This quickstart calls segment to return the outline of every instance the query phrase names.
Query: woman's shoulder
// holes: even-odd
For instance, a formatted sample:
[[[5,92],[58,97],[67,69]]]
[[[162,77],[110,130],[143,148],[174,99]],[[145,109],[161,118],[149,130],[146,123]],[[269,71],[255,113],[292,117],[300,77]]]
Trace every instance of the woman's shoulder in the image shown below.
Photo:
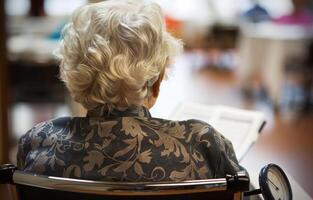
[[[189,119],[185,121],[186,126],[190,127],[190,129],[194,132],[200,132],[205,133],[203,132],[209,133],[213,133],[217,131],[213,128],[213,126],[206,122],[201,120],[195,119]]]
[[[206,129],[214,129],[210,124],[204,121],[196,119],[178,120],[167,119],[161,118],[153,118],[149,120],[152,124],[168,125],[170,127],[181,126],[185,126],[187,130],[188,129],[192,129],[192,131],[200,131]]]
[[[179,123],[184,125],[184,129],[186,133],[187,136],[188,134],[190,138],[194,138],[197,140],[195,141],[205,140],[210,141],[211,144],[216,144],[211,146],[218,148],[224,148],[225,143],[229,144],[231,142],[225,138],[216,128],[210,124],[204,121],[196,119],[187,119],[189,120],[180,121],[176,121]]]
[[[65,133],[68,126],[69,128],[72,121],[72,117],[60,117],[62,118],[58,118],[45,121],[39,123],[34,126],[21,136],[18,143],[18,149],[17,156],[18,166],[23,169],[25,167],[26,157],[31,154],[28,153],[33,152],[38,152],[39,149],[43,150],[43,145],[46,149],[47,148],[49,147],[51,142],[55,141],[56,138],[61,134]]]
[[[196,137],[208,137],[212,138],[212,139],[218,135],[219,135],[219,133],[213,126],[206,122],[201,120],[195,119],[180,120],[176,120],[164,119],[154,118],[152,122],[154,124],[158,124],[164,129],[175,129],[175,133],[177,130],[183,133],[180,133],[186,136],[184,137],[191,137],[189,138]]]
[[[56,118],[38,123],[30,129],[23,135],[22,134],[21,140],[24,138],[31,138],[35,137],[39,134],[43,135],[44,134],[48,134],[54,132],[53,130],[58,129],[66,128],[70,126],[73,122],[75,119],[76,118],[68,117],[59,117],[61,118]]]
[[[38,129],[46,127],[52,128],[50,127],[65,127],[69,125],[71,123],[76,120],[76,118],[70,117],[58,117],[60,118],[56,118],[41,122],[34,126],[33,129]]]

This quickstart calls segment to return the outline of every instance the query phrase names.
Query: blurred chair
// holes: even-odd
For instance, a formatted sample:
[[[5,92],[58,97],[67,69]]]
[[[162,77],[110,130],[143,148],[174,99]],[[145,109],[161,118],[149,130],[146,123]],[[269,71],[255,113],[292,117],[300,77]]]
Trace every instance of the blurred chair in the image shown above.
[[[55,199],[77,200],[90,199],[95,200],[104,199],[108,200],[133,199],[191,199],[195,200],[200,199],[243,199],[243,192],[249,190],[249,177],[246,171],[237,172],[239,173],[233,176],[229,175],[225,178],[200,180],[194,180],[175,182],[105,182],[56,177],[32,174],[17,170],[15,166],[9,164],[0,166],[0,184],[12,184],[16,185],[18,199],[23,200],[31,199],[32,200],[42,199],[46,200]]]
[[[266,90],[271,101],[275,106],[279,106],[282,101],[282,93],[285,80],[285,69],[288,59],[295,58],[302,60],[304,59],[309,43],[313,37],[313,28],[311,27],[280,25],[272,23],[265,23],[261,24],[246,24],[242,25],[239,43],[240,66],[237,71],[241,87],[245,89],[254,89],[249,87],[253,86],[256,71],[260,77],[260,82]]]

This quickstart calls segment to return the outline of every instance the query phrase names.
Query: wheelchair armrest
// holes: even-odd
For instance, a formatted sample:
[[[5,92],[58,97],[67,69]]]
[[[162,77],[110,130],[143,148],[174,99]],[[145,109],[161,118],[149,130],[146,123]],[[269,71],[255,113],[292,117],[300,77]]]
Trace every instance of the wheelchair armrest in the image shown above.
[[[248,171],[242,170],[244,171],[240,171],[235,175],[226,175],[227,185],[227,190],[238,191],[248,191],[250,186],[250,181],[249,174],[246,172]]]
[[[16,169],[17,169],[14,165],[10,164],[4,164],[0,166],[0,184],[13,184],[13,174]]]

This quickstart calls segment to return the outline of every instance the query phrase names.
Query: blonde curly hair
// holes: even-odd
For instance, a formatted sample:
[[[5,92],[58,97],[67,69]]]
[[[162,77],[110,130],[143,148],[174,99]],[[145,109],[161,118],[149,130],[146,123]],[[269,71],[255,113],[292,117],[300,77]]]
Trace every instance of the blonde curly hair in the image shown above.
[[[80,103],[87,109],[92,109],[100,104],[119,105],[140,105],[148,95],[151,86],[163,70],[167,67],[170,60],[181,51],[182,47],[181,42],[170,35],[166,30],[162,13],[160,7],[155,3],[144,0],[111,0],[102,2],[86,5],[76,10],[73,14],[71,20],[65,27],[63,31],[63,38],[57,51],[56,54],[60,61],[60,77],[64,81],[74,100]]]

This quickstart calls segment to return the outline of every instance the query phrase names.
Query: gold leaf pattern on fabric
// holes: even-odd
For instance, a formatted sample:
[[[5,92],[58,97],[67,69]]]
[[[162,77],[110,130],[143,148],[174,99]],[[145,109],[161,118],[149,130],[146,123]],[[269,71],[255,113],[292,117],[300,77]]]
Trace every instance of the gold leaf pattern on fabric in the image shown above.
[[[197,137],[199,141],[201,137],[207,133],[208,133],[209,129],[209,127],[208,126],[204,126],[201,130],[197,136]]]
[[[30,131],[33,133],[37,134],[44,130],[48,125],[50,123],[46,122],[43,122],[38,124]]]
[[[132,137],[135,137],[142,133],[141,127],[140,126],[136,119],[128,117],[126,117],[122,119],[122,127],[121,131],[125,131],[125,134],[128,135],[130,134]]]
[[[65,167],[65,162],[62,160],[56,157],[56,162],[58,165],[63,167],[64,165]]]
[[[74,143],[73,148],[74,151],[79,151],[83,150],[85,145],[82,143]]]
[[[134,142],[130,144],[125,148],[124,148],[121,150],[116,152],[113,156],[115,158],[122,156],[126,154],[132,150],[135,150],[136,145],[137,147],[136,139]]]
[[[107,165],[98,171],[100,172],[102,176],[106,176],[107,171],[115,165],[116,164],[109,164],[111,165]]]
[[[86,153],[89,154],[85,157],[83,159],[84,162],[88,162],[85,164],[84,164],[83,168],[85,171],[89,171],[93,170],[95,166],[96,166],[100,167],[102,164],[104,159],[104,155],[101,152],[97,151],[90,151]]]
[[[193,151],[192,155],[193,159],[197,162],[203,162],[204,160],[203,156],[202,155],[199,151],[195,150],[196,151]]]
[[[57,153],[58,152],[62,154],[66,153],[65,152],[65,147],[64,149],[65,146],[59,143],[57,143],[56,146]]]
[[[55,158],[57,157],[53,156],[52,156],[49,161],[48,164],[53,170],[54,168],[55,162]]]
[[[166,174],[167,172],[165,171],[169,171],[171,170],[167,170],[163,167],[159,166],[155,167],[154,167],[151,173],[152,176],[154,181],[160,181],[166,178]]]
[[[38,136],[37,136],[33,137],[33,139],[31,141],[31,147],[34,149],[38,148],[41,142],[42,142],[42,138]]]
[[[127,171],[133,164],[134,163],[130,161],[126,161],[124,162],[123,162],[117,167],[113,169],[113,171],[118,172],[122,172],[126,173],[126,169]]]
[[[48,164],[49,157],[47,156],[47,152],[45,151],[43,152],[41,152],[36,158],[35,162],[33,163],[33,167],[36,172],[40,173],[40,174],[44,172],[46,170],[46,166],[44,165]]]
[[[111,139],[104,139],[103,143],[102,144],[102,149],[108,147],[110,145],[111,141]]]
[[[127,139],[123,140],[123,142],[130,145],[136,143],[137,141],[137,139],[135,138],[129,138],[131,139]]]
[[[161,152],[161,156],[170,156],[171,152],[172,153],[177,157],[183,156],[182,157],[182,162],[187,163],[189,162],[190,158],[189,154],[186,149],[184,145],[178,140],[173,137],[170,136],[165,134],[159,134],[159,140],[154,141],[154,143],[157,147],[164,146],[164,150],[162,151]]]
[[[199,175],[200,178],[202,179],[206,179],[207,178],[208,168],[208,167],[204,165],[205,166],[203,166],[197,171]]]
[[[200,132],[203,128],[203,126],[204,128],[203,123],[192,123],[191,126],[191,132],[192,134]]]
[[[175,180],[181,181],[182,180],[188,180],[191,172],[191,165],[189,165],[181,171],[173,170],[170,174],[170,179]]]
[[[56,134],[52,134],[44,140],[42,144],[44,146],[42,147],[49,146],[50,146],[55,143],[57,139],[57,135]]]
[[[183,125],[178,124],[180,123],[174,123],[176,124],[172,127],[164,131],[167,133],[171,136],[176,138],[183,139],[185,138],[185,126]]]
[[[69,166],[64,170],[63,175],[63,177],[69,178],[70,177],[74,177],[78,178],[81,177],[81,170],[79,166],[74,164],[73,164]],[[72,172],[74,172],[74,176],[71,176]]]
[[[157,147],[161,147],[162,146],[164,147],[162,151],[161,152],[161,156],[169,156],[170,154],[170,153],[174,152],[174,143],[168,135],[163,134],[159,134],[159,139],[154,141],[154,145]]]
[[[84,179],[126,181],[171,181],[223,177],[226,173],[231,174],[240,169],[237,159],[230,142],[208,124],[197,120],[173,121],[163,119],[153,118],[145,107],[125,107],[121,110],[109,109],[105,106],[101,106],[83,118],[58,118],[35,126],[22,137],[18,146],[18,167],[26,171],[41,174]]]
[[[134,169],[137,175],[138,174],[140,176],[146,175],[145,174],[140,163],[136,162],[134,165]]]
[[[73,137],[76,132],[77,134],[78,129],[77,131],[77,126],[73,126],[73,128],[68,131],[66,135],[66,138],[65,139],[69,140]]]
[[[91,140],[94,135],[94,130],[91,130],[86,137],[84,141],[86,142],[90,140],[90,138]]]
[[[152,151],[151,153],[151,149],[145,151],[141,153],[140,152],[139,158],[138,160],[142,163],[148,163],[146,164],[150,163],[152,158],[151,155]]]
[[[109,121],[107,122],[101,122],[99,125],[100,130],[98,131],[98,135],[101,137],[106,137],[110,136],[110,135],[112,128],[118,123],[115,121]]]

